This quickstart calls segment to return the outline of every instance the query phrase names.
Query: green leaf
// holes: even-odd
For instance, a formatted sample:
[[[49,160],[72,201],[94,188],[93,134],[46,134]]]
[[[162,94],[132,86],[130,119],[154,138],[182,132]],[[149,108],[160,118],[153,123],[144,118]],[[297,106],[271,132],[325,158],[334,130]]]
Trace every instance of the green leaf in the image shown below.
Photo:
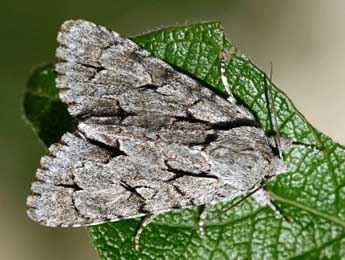
[[[279,175],[266,186],[279,209],[290,221],[283,219],[268,207],[262,207],[250,198],[226,214],[218,215],[222,208],[233,204],[237,200],[216,204],[208,215],[206,229],[208,240],[201,240],[197,231],[197,222],[200,211],[199,207],[162,214],[144,230],[140,243],[140,251],[136,252],[132,246],[135,233],[140,224],[140,219],[131,219],[95,226],[88,228],[92,240],[102,259],[264,259],[345,259],[345,148],[314,129],[296,109],[286,95],[274,87],[274,99],[273,103],[276,107],[280,129],[283,136],[301,144],[284,151],[284,159],[290,167],[289,173]],[[187,26],[169,28],[134,38],[138,44],[179,69],[203,81],[220,94],[225,94],[220,80],[219,55],[224,47],[234,47],[224,36],[220,23],[206,23]],[[45,67],[35,73],[29,84],[25,100],[25,113],[46,145],[55,142],[64,130],[71,130],[73,125],[71,120],[66,120],[66,111],[57,100],[57,95],[54,83],[54,74],[51,67]],[[274,134],[266,93],[269,82],[268,77],[239,51],[227,64],[226,72],[235,96],[251,110],[268,134]],[[48,100],[41,100],[45,95]],[[55,122],[59,122],[58,129]]]
[[[67,110],[67,106],[61,102],[58,96],[58,90],[55,84],[55,76],[54,67],[51,65],[46,65],[34,71],[29,80],[24,97],[23,106],[24,104],[24,112],[26,117],[44,144],[48,146],[53,143],[58,141],[63,134],[67,131],[73,131],[74,127],[73,120]]]

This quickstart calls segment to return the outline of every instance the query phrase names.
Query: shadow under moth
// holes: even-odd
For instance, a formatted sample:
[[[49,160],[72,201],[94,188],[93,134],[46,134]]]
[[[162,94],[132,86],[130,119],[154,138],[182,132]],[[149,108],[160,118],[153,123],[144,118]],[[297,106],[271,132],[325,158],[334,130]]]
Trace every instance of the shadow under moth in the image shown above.
[[[163,212],[199,205],[225,201],[249,192],[262,183],[265,178],[270,178],[284,171],[285,166],[271,140],[259,126],[252,114],[243,106],[237,103],[229,91],[227,100],[207,88],[204,83],[182,73],[129,40],[105,28],[86,21],[79,20],[64,22],[58,35],[57,63],[55,68],[57,75],[56,81],[61,100],[67,104],[69,113],[78,121],[76,132],[64,134],[59,142],[50,146],[48,154],[41,159],[41,166],[38,170],[27,201],[29,217],[43,225],[57,227],[71,227],[92,225],[150,214],[156,215]]]

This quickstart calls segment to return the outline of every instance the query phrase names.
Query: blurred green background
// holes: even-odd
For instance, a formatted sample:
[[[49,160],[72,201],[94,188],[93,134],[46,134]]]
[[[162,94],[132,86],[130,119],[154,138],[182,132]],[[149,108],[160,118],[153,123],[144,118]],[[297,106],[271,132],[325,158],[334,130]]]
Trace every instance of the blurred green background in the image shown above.
[[[222,22],[227,36],[263,70],[268,71],[270,60],[274,65],[274,82],[288,94],[298,108],[314,126],[341,143],[345,143],[345,48],[345,1],[300,0],[286,1],[270,0],[214,1],[208,0],[188,1],[184,0],[166,1],[151,0],[133,1],[128,0],[96,1],[72,1],[68,0],[54,1],[23,1],[1,0],[0,9],[0,55],[1,59],[0,72],[1,93],[0,100],[0,259],[97,259],[97,255],[89,241],[85,228],[67,229],[44,228],[28,219],[25,212],[25,201],[40,157],[45,153],[45,149],[33,132],[23,119],[21,103],[22,95],[28,78],[33,69],[41,64],[54,62],[57,30],[62,22],[67,19],[83,18],[105,26],[127,36],[132,36],[167,26],[218,20]]]

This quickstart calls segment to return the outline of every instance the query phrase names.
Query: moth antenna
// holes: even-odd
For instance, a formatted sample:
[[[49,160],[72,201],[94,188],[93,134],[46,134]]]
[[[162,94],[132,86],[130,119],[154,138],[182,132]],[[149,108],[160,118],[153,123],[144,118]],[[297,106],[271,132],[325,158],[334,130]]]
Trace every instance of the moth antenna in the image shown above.
[[[238,201],[229,207],[224,209],[216,216],[210,219],[210,221],[211,221],[219,217],[219,215],[225,214],[227,212],[241,204],[243,202],[254,194],[262,188],[263,188],[266,183],[267,182],[260,184],[260,185],[251,191]]]
[[[250,197],[257,193],[257,192],[261,190],[266,193],[268,193],[265,189],[264,191],[264,186],[266,185],[268,180],[274,176],[270,176],[263,180],[262,183],[253,189],[247,194],[238,201],[229,207],[228,207],[224,209],[216,216],[208,220],[211,221],[217,218],[221,215],[231,210],[239,205]],[[265,202],[265,205],[269,206],[269,207],[287,222],[292,222],[269,197],[269,202]],[[202,233],[200,234],[204,235],[205,233],[204,229],[206,217],[206,214],[203,210],[202,215],[202,221],[201,225],[199,222],[199,228]]]
[[[278,123],[278,119],[274,103],[273,94],[273,86],[272,82],[273,68],[273,64],[274,63],[270,62],[270,69],[269,86],[268,90],[269,92],[269,99],[270,107],[273,115],[273,119],[272,117],[274,131],[276,132],[275,138],[276,148],[278,152],[279,158],[282,158],[281,139],[279,127]]]

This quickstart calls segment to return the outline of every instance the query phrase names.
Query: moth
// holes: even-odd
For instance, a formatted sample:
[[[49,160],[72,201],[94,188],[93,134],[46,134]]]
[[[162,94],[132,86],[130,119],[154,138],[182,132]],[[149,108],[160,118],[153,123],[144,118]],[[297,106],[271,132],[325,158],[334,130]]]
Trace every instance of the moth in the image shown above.
[[[103,27],[86,21],[65,21],[58,35],[57,61],[55,69],[57,74],[56,82],[61,100],[67,104],[69,113],[78,121],[76,132],[64,134],[60,141],[50,146],[48,154],[43,157],[27,200],[27,213],[30,218],[43,225],[55,227],[73,227],[93,225],[151,214],[155,214],[188,207],[225,201],[250,191],[264,180],[280,173],[283,163],[271,142],[249,111],[230,96],[227,100],[212,91],[203,83],[177,70],[128,39]]]

